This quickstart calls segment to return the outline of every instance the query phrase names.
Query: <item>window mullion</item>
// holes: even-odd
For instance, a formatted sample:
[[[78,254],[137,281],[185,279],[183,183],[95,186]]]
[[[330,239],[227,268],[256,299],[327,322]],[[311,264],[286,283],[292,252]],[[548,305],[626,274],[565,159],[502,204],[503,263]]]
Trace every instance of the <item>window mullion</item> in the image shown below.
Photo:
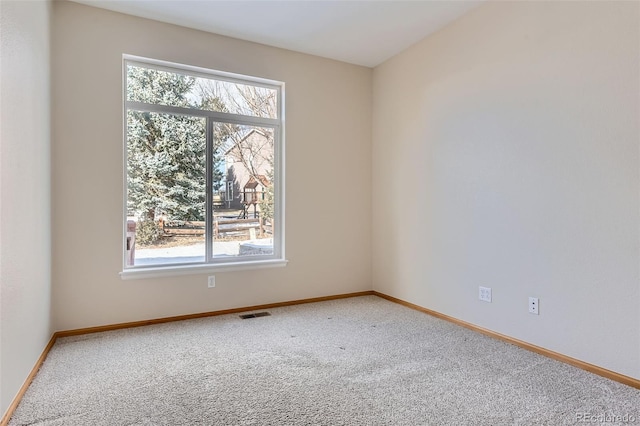
[[[283,141],[280,127],[274,128],[275,137],[280,143],[275,144],[274,149],[274,214],[273,221],[275,228],[273,235],[274,240],[280,241],[284,241],[284,181],[284,168],[282,162],[284,158],[283,145]],[[279,257],[284,257],[283,249],[285,244],[274,244],[274,253]]]
[[[213,149],[213,120],[210,118],[206,118],[206,164],[205,171],[206,175],[205,214],[205,256],[206,262],[211,262],[213,259],[213,178],[213,158],[214,154]]]
[[[152,112],[192,116],[212,118],[218,121],[239,124],[249,124],[259,126],[276,126],[281,122],[277,119],[267,118],[213,111],[168,105],[156,104],[151,104],[143,102],[133,101],[126,101],[125,105],[128,109],[147,112]]]

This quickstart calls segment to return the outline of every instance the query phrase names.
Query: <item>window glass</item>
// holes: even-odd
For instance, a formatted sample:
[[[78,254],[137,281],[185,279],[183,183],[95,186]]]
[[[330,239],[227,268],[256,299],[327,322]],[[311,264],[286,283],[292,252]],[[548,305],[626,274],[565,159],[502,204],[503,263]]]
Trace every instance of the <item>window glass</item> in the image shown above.
[[[281,123],[278,101],[282,87],[275,83],[271,87],[238,78],[230,81],[227,73],[219,80],[213,70],[209,77],[176,67],[125,61],[126,79],[125,89],[126,129],[125,145],[126,163],[126,215],[125,268],[137,268],[196,264],[240,262],[264,259],[281,259],[283,251],[279,177],[282,173]]]
[[[127,101],[189,108],[266,118],[278,118],[277,98],[278,90],[270,88],[190,75],[178,72],[172,72],[130,64],[127,67],[127,80],[135,84],[127,84]]]
[[[214,230],[213,235],[213,256],[273,255],[274,206],[274,147],[275,137],[273,129],[263,127],[215,123],[214,128],[216,155],[224,166],[217,169],[223,173],[219,177],[221,183],[214,183],[214,188],[226,188],[226,194],[220,194],[219,200],[225,200],[212,210]],[[248,231],[249,241],[243,237]],[[222,180],[226,181],[226,186],[221,184]]]

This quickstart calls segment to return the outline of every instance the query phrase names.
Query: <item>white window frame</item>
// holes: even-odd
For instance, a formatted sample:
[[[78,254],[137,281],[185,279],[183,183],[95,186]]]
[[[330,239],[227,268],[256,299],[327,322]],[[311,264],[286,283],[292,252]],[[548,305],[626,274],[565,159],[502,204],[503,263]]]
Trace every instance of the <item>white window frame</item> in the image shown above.
[[[285,266],[287,262],[285,255],[285,214],[284,210],[285,200],[284,182],[285,178],[284,121],[284,83],[277,81],[219,71],[130,55],[123,55],[123,136],[124,146],[123,153],[123,237],[122,270],[119,275],[123,279],[137,279],[190,274],[203,274],[219,272]],[[262,126],[274,129],[274,214],[273,255],[239,256],[230,260],[226,257],[217,259],[207,252],[204,262],[197,263],[127,266],[127,234],[126,230],[128,189],[127,184],[127,113],[129,109],[139,111],[192,115],[205,118],[207,129],[207,152],[212,150],[209,136],[215,122],[224,122],[252,126]],[[151,104],[127,100],[127,66],[130,64],[198,77],[212,78],[218,80],[269,88],[277,91],[278,117],[274,119],[156,104]],[[206,238],[212,238],[212,223],[211,210],[213,194],[209,175],[207,178],[205,208]]]

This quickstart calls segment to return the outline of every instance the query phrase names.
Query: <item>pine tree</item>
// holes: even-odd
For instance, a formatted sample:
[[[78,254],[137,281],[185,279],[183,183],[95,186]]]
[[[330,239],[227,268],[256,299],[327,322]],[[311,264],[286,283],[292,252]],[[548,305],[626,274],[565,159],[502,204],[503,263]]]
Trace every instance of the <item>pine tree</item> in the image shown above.
[[[201,117],[129,110],[127,116],[127,159],[128,209],[139,215],[143,221],[153,221],[157,214],[165,214],[173,220],[187,221],[204,220],[206,181],[206,148],[205,119]],[[129,100],[156,104],[207,109],[206,105],[214,105],[224,111],[224,104],[217,98],[202,99],[195,106],[192,90],[196,82],[196,78],[179,74],[129,65],[127,77],[127,95]],[[223,177],[219,165],[222,160],[217,153],[213,159],[213,189],[219,190]]]

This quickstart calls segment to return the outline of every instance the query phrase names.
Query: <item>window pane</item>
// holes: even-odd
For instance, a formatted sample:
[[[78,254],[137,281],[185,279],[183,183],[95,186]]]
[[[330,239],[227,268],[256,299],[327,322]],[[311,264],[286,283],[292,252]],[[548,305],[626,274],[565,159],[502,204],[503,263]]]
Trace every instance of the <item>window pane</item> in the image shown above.
[[[129,64],[127,67],[127,100],[148,103],[189,108],[193,106],[193,93],[196,78],[191,76],[149,68],[140,67]]]
[[[197,77],[194,85],[196,105],[199,109],[265,118],[277,118],[277,91],[273,89]]]
[[[260,256],[273,254],[274,222],[274,130],[269,128],[223,123],[214,123],[214,155],[215,169],[214,181],[213,230],[213,256],[217,258],[233,256]]]
[[[277,90],[268,88],[229,82],[220,80],[143,67],[129,64],[127,68],[127,100],[148,103],[228,113],[265,118],[277,118],[278,114],[277,101]]]
[[[205,176],[206,152],[205,119],[196,117],[134,111],[129,110],[127,114],[127,232],[127,266],[201,262],[205,260],[204,234],[206,181]]]
[[[282,160],[273,158],[281,153],[281,125],[278,102],[281,95],[281,83],[244,77],[170,64],[160,65],[148,64],[142,59],[125,60],[126,81],[125,90],[127,118],[126,140],[127,170],[127,231],[125,268],[182,264],[239,263],[258,259],[274,259],[283,254],[281,212],[274,211],[280,205],[274,202],[274,179],[282,173],[273,166],[283,167]]]

